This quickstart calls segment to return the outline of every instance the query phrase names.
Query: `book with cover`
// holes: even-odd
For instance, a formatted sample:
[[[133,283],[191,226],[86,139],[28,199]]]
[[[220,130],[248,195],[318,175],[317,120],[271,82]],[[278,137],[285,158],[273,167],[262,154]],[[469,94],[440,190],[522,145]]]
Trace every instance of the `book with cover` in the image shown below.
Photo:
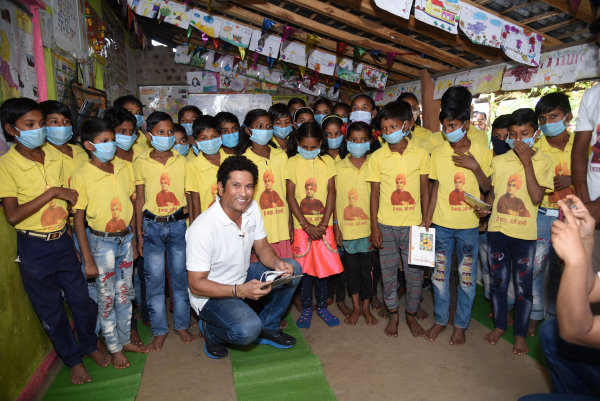
[[[430,227],[427,232],[425,227],[415,226],[411,226],[410,234],[409,257],[409,263],[415,265],[431,267],[435,267],[435,229]]]
[[[478,207],[485,210],[491,210],[492,206],[482,201],[478,198],[472,195],[465,191],[464,196],[465,202],[474,207]]]

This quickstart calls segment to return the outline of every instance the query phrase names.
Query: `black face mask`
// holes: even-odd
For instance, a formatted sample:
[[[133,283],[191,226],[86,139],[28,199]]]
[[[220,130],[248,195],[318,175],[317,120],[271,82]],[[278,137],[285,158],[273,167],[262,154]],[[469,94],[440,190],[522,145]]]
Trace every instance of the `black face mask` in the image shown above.
[[[511,149],[509,145],[504,141],[492,136],[491,138],[493,149],[496,154],[497,155],[501,155],[506,153]]]

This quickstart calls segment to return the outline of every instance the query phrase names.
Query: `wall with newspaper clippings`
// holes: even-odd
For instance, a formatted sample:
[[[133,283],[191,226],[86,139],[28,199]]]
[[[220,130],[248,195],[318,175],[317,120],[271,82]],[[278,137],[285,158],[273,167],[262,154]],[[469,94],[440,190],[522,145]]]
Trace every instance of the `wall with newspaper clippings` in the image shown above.
[[[144,117],[146,117],[154,111],[162,111],[172,116],[174,122],[178,122],[177,114],[180,109],[188,104],[188,93],[187,86],[140,86],[138,89],[138,96],[144,106]]]

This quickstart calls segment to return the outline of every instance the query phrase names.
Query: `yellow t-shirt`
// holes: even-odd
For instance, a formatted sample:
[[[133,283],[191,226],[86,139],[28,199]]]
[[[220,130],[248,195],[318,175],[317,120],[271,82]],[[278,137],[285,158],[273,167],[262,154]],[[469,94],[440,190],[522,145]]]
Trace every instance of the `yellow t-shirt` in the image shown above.
[[[186,159],[173,149],[171,149],[172,156],[167,161],[165,165],[151,158],[150,154],[154,149],[152,148],[141,154],[133,163],[136,185],[144,185],[145,203],[142,210],[146,210],[157,216],[165,216],[173,214],[182,208],[187,206],[184,187],[186,172]]]
[[[533,205],[528,192],[524,168],[517,154],[513,150],[502,155],[494,157],[492,161],[492,184],[494,188],[494,201],[488,227],[488,232],[501,232],[510,237],[526,240],[537,240],[537,219],[538,205]],[[552,159],[538,150],[532,157],[533,168],[539,185],[553,190],[553,182]]]
[[[27,203],[42,195],[48,189],[54,187],[62,187],[64,181],[63,176],[63,159],[57,152],[45,151],[44,164],[38,163],[24,157],[12,146],[7,153],[0,157],[0,198],[16,197],[19,205]],[[54,232],[62,229],[68,217],[66,201],[54,198],[34,214],[16,225],[15,229],[42,232]]]
[[[413,132],[412,132],[414,136],[422,139],[426,141],[427,141],[429,137],[432,133],[431,131],[423,127],[416,125],[415,124],[415,128]]]
[[[190,149],[185,157],[188,162],[193,160],[197,157],[195,153],[193,148],[190,148]]]
[[[416,136],[414,132],[411,134],[412,138],[406,138],[408,139],[414,143],[416,145],[422,148],[427,151],[428,147],[428,143],[427,140],[423,139],[422,137]]]
[[[74,171],[81,167],[90,161],[90,159],[87,153],[84,149],[80,147],[75,145],[69,144],[68,145],[72,150],[73,157],[72,158],[62,152],[54,147],[50,143],[46,142],[41,148],[45,151],[54,151],[62,157],[63,161],[63,178],[64,180],[63,187],[68,188],[70,184],[69,185],[69,181]]]
[[[548,142],[546,136],[542,135],[533,147],[536,151],[540,151],[551,158],[552,162],[552,177],[559,175],[571,176],[571,154],[574,141],[574,134],[569,131],[569,140],[565,147],[562,151],[557,148],[551,146]],[[567,195],[574,194],[574,187],[571,186],[556,192],[552,190],[545,192],[541,206],[545,208],[558,209],[558,200],[565,199]]]
[[[489,145],[487,135],[485,132],[479,129],[472,125],[469,125],[467,132],[467,138],[473,142],[477,142],[483,145],[484,147],[489,149]],[[430,135],[427,140],[428,142],[428,150],[430,154],[432,153],[434,148],[440,144],[448,142],[442,132],[438,131]]]
[[[89,163],[78,169],[73,174],[71,180],[71,188],[77,191],[79,195],[74,210],[85,210],[88,223],[93,230],[104,232],[119,232],[124,230],[129,226],[135,209],[130,199],[135,192],[135,188],[131,173],[126,164],[113,160],[114,174],[105,172]]]
[[[134,187],[135,189],[135,174],[133,166],[133,162],[139,157],[139,154],[136,149],[133,149],[133,153],[132,162],[122,159],[117,156],[115,156],[114,161],[119,162],[124,164],[128,167]],[[136,194],[134,191],[133,197],[134,201],[136,198]]]
[[[139,155],[143,153],[147,150],[153,148],[150,143],[147,139],[144,133],[140,130],[136,131],[139,135],[139,136],[132,146],[135,153],[136,151]]]
[[[248,148],[244,154],[247,158],[255,163],[258,167],[258,183],[254,189],[254,199],[258,204],[262,214],[267,237],[269,243],[276,243],[290,239],[289,232],[289,210],[286,198],[286,185],[285,176],[286,166],[288,158],[285,152],[281,149],[270,148],[270,159],[266,159],[258,155]],[[271,188],[267,191],[266,189],[267,181]]]
[[[366,159],[360,169],[357,169],[350,160],[350,154],[345,159],[341,159],[335,163],[336,173],[336,208],[338,225],[345,241],[360,239],[365,238],[370,236],[370,203],[371,187],[370,183],[365,180],[372,155],[367,155]]]
[[[304,159],[298,154],[289,159],[286,168],[285,179],[292,181],[295,185],[295,198],[304,216],[310,224],[317,225],[321,222],[325,210],[328,193],[328,185],[329,179],[336,176],[336,173],[333,159],[328,155],[321,156],[311,160]],[[295,216],[293,216],[294,228],[298,229],[302,228]],[[328,226],[332,225],[333,212],[328,222]]]
[[[185,186],[186,192],[195,192],[199,194],[200,199],[201,213],[205,211],[216,201],[216,197],[218,193],[217,188],[217,172],[219,167],[214,165],[207,160],[201,152],[197,157],[188,162],[186,166],[186,177]],[[229,156],[221,149],[219,149],[221,163]]]
[[[435,148],[431,156],[431,165],[429,178],[439,182],[436,205],[432,221],[435,224],[452,229],[471,229],[479,226],[479,218],[471,206],[464,201],[465,191],[475,197],[480,198],[480,190],[476,176],[471,170],[455,166],[452,158],[454,150],[446,140],[442,145]],[[483,144],[472,141],[469,151],[476,159],[485,175],[489,177],[493,171],[491,167],[492,152]]]
[[[403,226],[420,225],[422,221],[421,200],[421,175],[428,175],[430,171],[430,157],[426,150],[418,146],[412,141],[408,139],[408,145],[403,154],[391,151],[387,143],[380,149],[373,153],[366,176],[366,181],[373,182],[380,182],[379,210],[377,218],[379,223],[391,226]]]

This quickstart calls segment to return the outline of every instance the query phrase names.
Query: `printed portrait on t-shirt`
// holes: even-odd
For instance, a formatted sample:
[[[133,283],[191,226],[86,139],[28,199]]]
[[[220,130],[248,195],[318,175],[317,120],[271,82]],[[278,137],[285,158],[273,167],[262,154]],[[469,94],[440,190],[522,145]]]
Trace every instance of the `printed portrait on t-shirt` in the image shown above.
[[[217,183],[216,183],[211,186],[211,189],[212,201],[209,205],[210,208],[214,203],[215,203],[217,194],[218,194],[218,188]]]
[[[522,174],[512,174],[507,181],[507,192],[499,198],[497,205],[497,213],[506,214],[513,216],[526,217],[530,217],[530,213],[526,208],[524,202],[519,198],[515,196],[516,192],[523,186]]]
[[[300,203],[301,212],[305,215],[320,215],[324,213],[325,208],[323,204],[320,200],[314,198],[317,190],[317,185],[316,178],[312,177],[305,182],[305,190],[306,196]]]
[[[465,192],[463,188],[466,182],[465,176],[463,172],[459,170],[454,176],[454,185],[455,189],[450,192],[449,199],[449,204],[455,206],[468,205],[465,199]]]
[[[169,175],[167,171],[166,171],[161,174],[160,179],[160,184],[161,190],[156,196],[156,202],[158,207],[180,206],[180,203],[174,193],[169,191],[169,187],[171,183]]]
[[[572,187],[568,187],[561,190],[552,192],[548,197],[548,201],[552,203],[556,203],[560,200],[564,200],[568,194],[574,194]],[[568,176],[571,175],[566,162],[562,163],[559,162],[555,167],[555,176]]]
[[[68,217],[68,215],[65,209],[61,207],[57,206],[57,199],[53,198],[48,204],[48,208],[42,213],[41,218],[41,225],[44,227],[48,227],[57,225]],[[44,192],[47,190],[45,188]]]
[[[591,163],[598,164],[600,164],[600,124],[599,124],[596,131],[596,142],[591,146],[592,152],[591,159]]]
[[[369,218],[367,214],[366,214],[361,207],[356,206],[359,197],[358,192],[356,188],[351,188],[348,193],[348,206],[344,210],[344,221],[357,220],[368,220]]]
[[[396,191],[392,192],[391,199],[391,205],[413,205],[416,203],[412,196],[408,191],[404,191],[406,184],[406,179],[405,174],[401,173],[396,176]]]
[[[119,197],[116,197],[111,200],[110,205],[111,214],[112,218],[107,222],[105,228],[105,232],[113,233],[114,232],[119,232],[125,230],[127,226],[124,220],[119,217],[122,211],[122,205]]]
[[[268,168],[263,175],[263,180],[265,185],[265,189],[261,195],[259,200],[259,204],[261,209],[270,209],[284,206],[284,202],[279,195],[273,188],[275,178],[272,170]]]

